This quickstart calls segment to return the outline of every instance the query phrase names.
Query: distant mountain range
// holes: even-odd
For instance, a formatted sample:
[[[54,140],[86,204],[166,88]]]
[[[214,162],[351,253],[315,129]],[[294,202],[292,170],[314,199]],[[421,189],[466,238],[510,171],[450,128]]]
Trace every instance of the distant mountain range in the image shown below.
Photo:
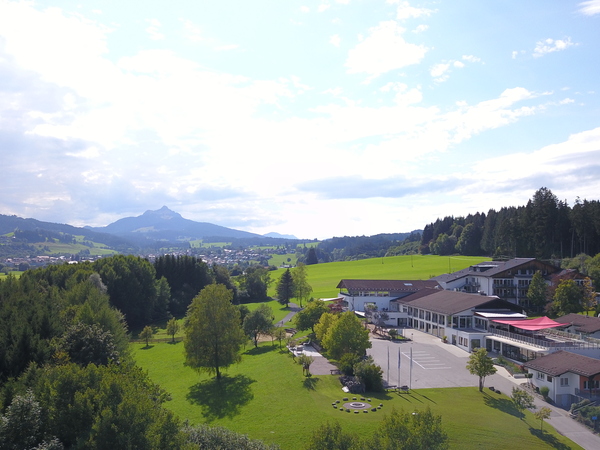
[[[171,210],[165,206],[157,210],[149,210],[139,216],[122,218],[104,227],[85,227],[96,232],[107,233],[127,238],[138,238],[142,236],[152,240],[185,241],[201,239],[208,237],[219,237],[239,239],[246,238],[262,237],[261,235],[233,229],[205,222],[198,222],[183,218],[180,214]]]
[[[139,216],[122,218],[104,227],[93,227],[87,226],[82,228],[69,225],[42,221],[30,218],[25,219],[17,216],[0,215],[0,235],[10,233],[18,229],[22,231],[43,231],[73,235],[82,235],[88,240],[105,244],[112,248],[122,250],[148,246],[160,241],[175,242],[183,242],[202,239],[241,240],[247,240],[267,237],[273,239],[298,239],[293,236],[270,233],[266,236],[225,227],[205,222],[198,222],[184,218],[178,213],[164,206],[156,211],[149,210]]]

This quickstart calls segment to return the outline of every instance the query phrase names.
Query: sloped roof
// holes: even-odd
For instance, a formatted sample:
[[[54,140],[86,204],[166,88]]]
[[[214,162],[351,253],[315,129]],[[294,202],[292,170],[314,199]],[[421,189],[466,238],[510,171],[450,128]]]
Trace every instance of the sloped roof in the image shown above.
[[[431,280],[370,280],[348,279],[342,279],[336,287],[340,289],[344,288],[353,291],[382,291],[405,292],[415,292],[425,288],[436,288],[441,289],[441,287],[437,281]]]
[[[558,322],[565,325],[574,325],[578,332],[587,333],[592,333],[600,331],[600,318],[571,313],[561,317],[554,319]]]
[[[500,273],[514,268],[530,262],[536,260],[536,258],[514,258],[507,261],[485,261],[471,266],[462,270],[448,274],[443,274],[431,279],[443,282],[451,282],[466,276],[475,275],[481,275],[487,277],[492,277]],[[487,270],[482,271],[472,270],[475,268],[481,269],[486,268]]]
[[[493,320],[493,322],[505,324],[510,325],[516,328],[533,331],[538,330],[549,328],[553,328],[558,327],[564,325],[547,317],[540,317],[535,319],[513,320]]]
[[[561,350],[525,363],[524,366],[527,368],[542,372],[552,376],[559,376],[565,373],[569,372],[588,377],[600,374],[600,360],[566,351]]]
[[[517,306],[497,297],[484,296],[477,294],[470,294],[461,292],[445,290],[425,289],[424,290],[397,300],[396,302],[438,313],[449,315],[472,309],[492,309],[497,310],[501,308],[514,311]]]

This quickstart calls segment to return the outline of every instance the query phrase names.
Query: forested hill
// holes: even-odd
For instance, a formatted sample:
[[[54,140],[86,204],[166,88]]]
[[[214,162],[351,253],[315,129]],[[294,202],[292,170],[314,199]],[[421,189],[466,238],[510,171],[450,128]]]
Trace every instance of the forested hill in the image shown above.
[[[133,244],[128,240],[109,234],[95,231],[85,228],[81,228],[65,224],[40,221],[32,218],[22,218],[15,215],[6,215],[0,214],[0,235],[11,233],[17,230],[20,240],[24,242],[42,242],[49,238],[56,239],[62,242],[71,242],[74,236],[82,236],[87,240],[107,245],[109,247],[124,252],[129,252],[134,248]]]
[[[321,241],[317,248],[317,257],[320,262],[327,262],[369,258],[405,254],[417,251],[419,243],[421,239],[421,230],[416,230],[409,233],[399,233],[379,234],[371,236],[335,237]]]
[[[504,207],[499,210],[490,209],[487,213],[471,214],[465,217],[445,217],[425,226],[421,239],[420,252],[442,255],[457,253],[465,255],[488,255],[510,257],[534,257],[542,259],[560,259],[574,256],[582,253],[593,255],[600,253],[600,202],[596,200],[579,200],[571,207],[564,201],[559,200],[549,189],[543,187],[536,192],[526,205]]]

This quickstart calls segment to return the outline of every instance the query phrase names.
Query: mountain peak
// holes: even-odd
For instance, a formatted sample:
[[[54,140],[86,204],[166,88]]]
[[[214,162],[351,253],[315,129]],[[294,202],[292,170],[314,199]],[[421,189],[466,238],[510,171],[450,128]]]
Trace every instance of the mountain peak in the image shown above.
[[[177,218],[183,218],[180,214],[171,210],[167,206],[163,206],[163,207],[157,210],[147,210],[142,216],[154,216],[164,220],[169,220]]]

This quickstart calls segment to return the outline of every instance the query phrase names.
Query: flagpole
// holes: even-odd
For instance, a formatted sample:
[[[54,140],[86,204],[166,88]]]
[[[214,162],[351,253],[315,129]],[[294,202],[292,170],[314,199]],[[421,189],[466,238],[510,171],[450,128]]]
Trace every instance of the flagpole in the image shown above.
[[[389,359],[389,344],[387,347],[387,371],[386,378],[387,386],[389,386],[389,374],[390,370]]]
[[[411,345],[410,352],[410,358],[409,383],[409,389],[412,390],[412,368],[413,364],[412,351],[412,347]]]
[[[397,376],[398,384],[397,382],[399,388],[401,385],[400,373],[401,363],[401,355],[400,348],[398,348],[398,362],[397,366],[398,372]]]

